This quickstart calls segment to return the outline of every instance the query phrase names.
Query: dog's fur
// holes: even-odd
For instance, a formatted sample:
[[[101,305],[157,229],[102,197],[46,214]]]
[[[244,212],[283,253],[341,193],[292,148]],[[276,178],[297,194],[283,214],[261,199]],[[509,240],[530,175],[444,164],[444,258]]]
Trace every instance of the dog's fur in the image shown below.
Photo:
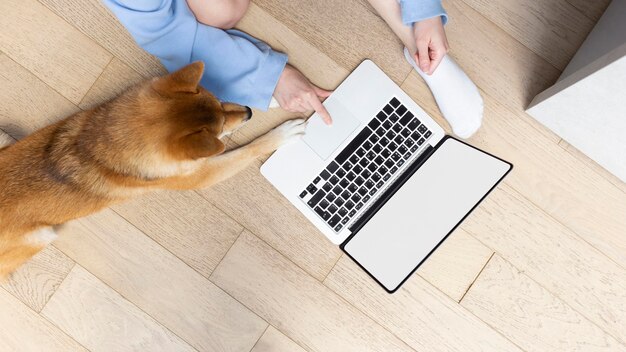
[[[95,212],[111,205],[156,189],[186,190],[210,186],[238,172],[259,156],[275,150],[278,146],[302,135],[305,127],[303,119],[288,121],[247,145],[224,153],[225,147],[220,138],[232,132],[251,117],[251,109],[236,104],[222,103],[199,85],[204,66],[197,62],[169,75],[141,83],[115,99],[96,108],[76,114],[38,131],[13,145],[0,149],[0,278],[5,277],[56,238],[52,227]]]

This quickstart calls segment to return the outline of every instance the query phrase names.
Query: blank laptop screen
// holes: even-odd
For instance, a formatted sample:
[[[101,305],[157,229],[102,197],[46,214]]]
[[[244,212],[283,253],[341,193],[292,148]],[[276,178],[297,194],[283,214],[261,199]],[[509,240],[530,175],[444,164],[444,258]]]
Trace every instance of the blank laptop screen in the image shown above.
[[[344,245],[344,250],[370,274],[390,292],[394,291],[450,232],[503,177],[510,169],[512,165],[449,137],[434,153],[364,226]]]

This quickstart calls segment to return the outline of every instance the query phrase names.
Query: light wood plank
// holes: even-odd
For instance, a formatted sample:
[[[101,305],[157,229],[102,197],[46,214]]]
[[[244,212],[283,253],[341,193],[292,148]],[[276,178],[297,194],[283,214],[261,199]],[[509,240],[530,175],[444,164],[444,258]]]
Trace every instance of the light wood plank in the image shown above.
[[[485,101],[485,115],[482,128],[469,140],[472,144],[493,153],[513,163],[516,166],[505,182],[520,192],[532,202],[621,265],[626,269],[626,239],[623,235],[626,225],[626,194],[583,164],[552,141],[537,133],[528,121],[531,117],[524,113],[511,111],[482,91]],[[430,93],[417,76],[412,74],[402,87],[432,116],[438,121],[443,120],[436,108],[429,100]]]
[[[0,285],[5,289],[36,312],[40,312],[73,267],[75,263],[56,248],[49,246],[36,255],[25,264],[12,274],[9,280]]]
[[[92,108],[105,102],[117,96],[133,85],[141,81],[145,78],[117,58],[112,60],[81,101],[79,107],[84,110]]]
[[[507,185],[503,185],[488,196],[481,206],[476,209],[467,219],[461,227],[487,245],[527,275],[605,331],[621,341],[626,341],[626,305],[626,271],[554,219],[548,216],[516,191]]]
[[[259,341],[257,343],[251,352],[305,352],[305,350],[290,339],[275,328],[270,325]]]
[[[595,0],[591,1],[587,0],[568,0],[566,1],[576,8],[595,23],[598,21],[612,0]]]
[[[196,351],[152,318],[103,283],[80,266],[76,266],[71,272],[41,313],[91,351]]]
[[[163,248],[109,209],[90,217],[70,223],[60,232],[60,236],[55,245],[91,273],[194,347],[202,351],[249,351],[267,327],[267,323]]]
[[[584,15],[565,0],[544,1],[524,0],[503,0],[499,1],[481,0],[462,0],[492,21],[516,39],[552,64],[558,69],[563,70],[580,46],[593,27],[595,23]]]
[[[35,74],[42,80],[77,105],[113,56],[57,16],[36,0],[5,0],[0,3],[0,20],[3,24],[3,29],[0,33],[0,50]]]
[[[51,352],[88,351],[79,344],[51,323],[30,309],[25,305],[4,290],[0,288],[0,327],[0,350],[4,351],[37,352],[45,351]]]
[[[344,255],[323,283],[406,342],[417,351],[520,351],[516,346],[494,331],[488,326],[448,297],[440,292],[419,276],[413,275],[393,296],[387,293],[348,257]]]
[[[208,277],[242,231],[243,227],[196,193],[189,191],[187,192],[159,192],[140,197],[130,202],[112,207],[116,212],[204,276]]]
[[[255,0],[256,4],[291,30],[327,55],[341,66],[350,71],[357,67],[366,58],[370,58],[384,69],[387,74],[397,83],[401,83],[412,69],[404,59],[401,43],[381,18],[371,12],[370,7],[363,4],[358,0],[349,0],[339,1],[329,0],[307,1],[275,0]]]
[[[132,37],[124,27],[106,7],[100,0],[39,0],[43,4],[87,36],[96,42],[144,77],[158,76],[167,72],[156,58],[146,52],[137,45]]]
[[[0,53],[0,128],[13,137],[20,139],[40,128],[65,117],[80,110],[76,106],[48,86],[27,70],[5,55]]]
[[[418,269],[416,273],[454,300],[458,302],[462,297],[483,268],[493,253],[493,251],[465,232],[463,231],[455,231],[437,249]]]
[[[321,280],[328,274],[341,253],[338,247],[334,245],[296,209],[261,175],[259,170],[261,163],[257,161],[234,177],[208,189],[199,191],[201,195],[210,201],[217,207],[268,243],[279,252],[287,257],[314,277]]]
[[[211,280],[266,319],[269,323],[285,333],[302,346],[313,351],[412,351],[406,345],[332,292],[258,238],[248,232],[244,232],[235,243],[224,259],[213,273]]]
[[[626,183],[608,171],[586,155],[570,144],[564,140],[560,140],[558,144],[560,146],[575,157],[579,161],[587,167],[591,169],[597,173],[611,183],[624,192],[626,192]]]
[[[460,304],[527,351],[626,351],[626,347],[607,334],[560,300],[503,259],[499,255],[495,255]]]

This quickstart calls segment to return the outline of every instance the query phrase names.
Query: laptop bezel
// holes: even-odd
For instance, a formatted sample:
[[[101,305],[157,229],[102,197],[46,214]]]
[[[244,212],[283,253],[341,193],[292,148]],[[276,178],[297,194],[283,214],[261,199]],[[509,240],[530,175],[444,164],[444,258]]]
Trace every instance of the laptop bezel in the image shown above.
[[[469,144],[459,139],[449,135],[445,135],[428,153],[426,151],[415,160],[412,164],[408,166],[403,175],[395,180],[385,191],[363,214],[357,222],[364,219],[340,245],[341,250],[350,258],[389,294],[395,293],[413,274],[437,249],[473,211],[501,182],[511,171],[515,165],[490,153]],[[412,177],[431,156],[435,154],[440,147],[449,139],[455,140],[465,145],[488,155],[504,163],[510,167],[501,177],[453,227],[442,239],[406,276],[395,288],[389,289],[383,284],[371,273],[346,251],[345,247],[359,232],[362,228],[385,204],[396,192],[400,190],[406,181]]]

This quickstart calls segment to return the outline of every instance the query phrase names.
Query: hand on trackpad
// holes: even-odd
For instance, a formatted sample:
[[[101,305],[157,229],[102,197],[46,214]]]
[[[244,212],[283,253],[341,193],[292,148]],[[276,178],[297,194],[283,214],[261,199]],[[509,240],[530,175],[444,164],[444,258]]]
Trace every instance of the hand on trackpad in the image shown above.
[[[355,117],[338,101],[330,97],[324,104],[333,120],[332,126],[329,126],[324,123],[318,114],[315,114],[309,119],[303,140],[310,147],[323,159],[327,159],[340,144],[360,125],[360,121]]]

